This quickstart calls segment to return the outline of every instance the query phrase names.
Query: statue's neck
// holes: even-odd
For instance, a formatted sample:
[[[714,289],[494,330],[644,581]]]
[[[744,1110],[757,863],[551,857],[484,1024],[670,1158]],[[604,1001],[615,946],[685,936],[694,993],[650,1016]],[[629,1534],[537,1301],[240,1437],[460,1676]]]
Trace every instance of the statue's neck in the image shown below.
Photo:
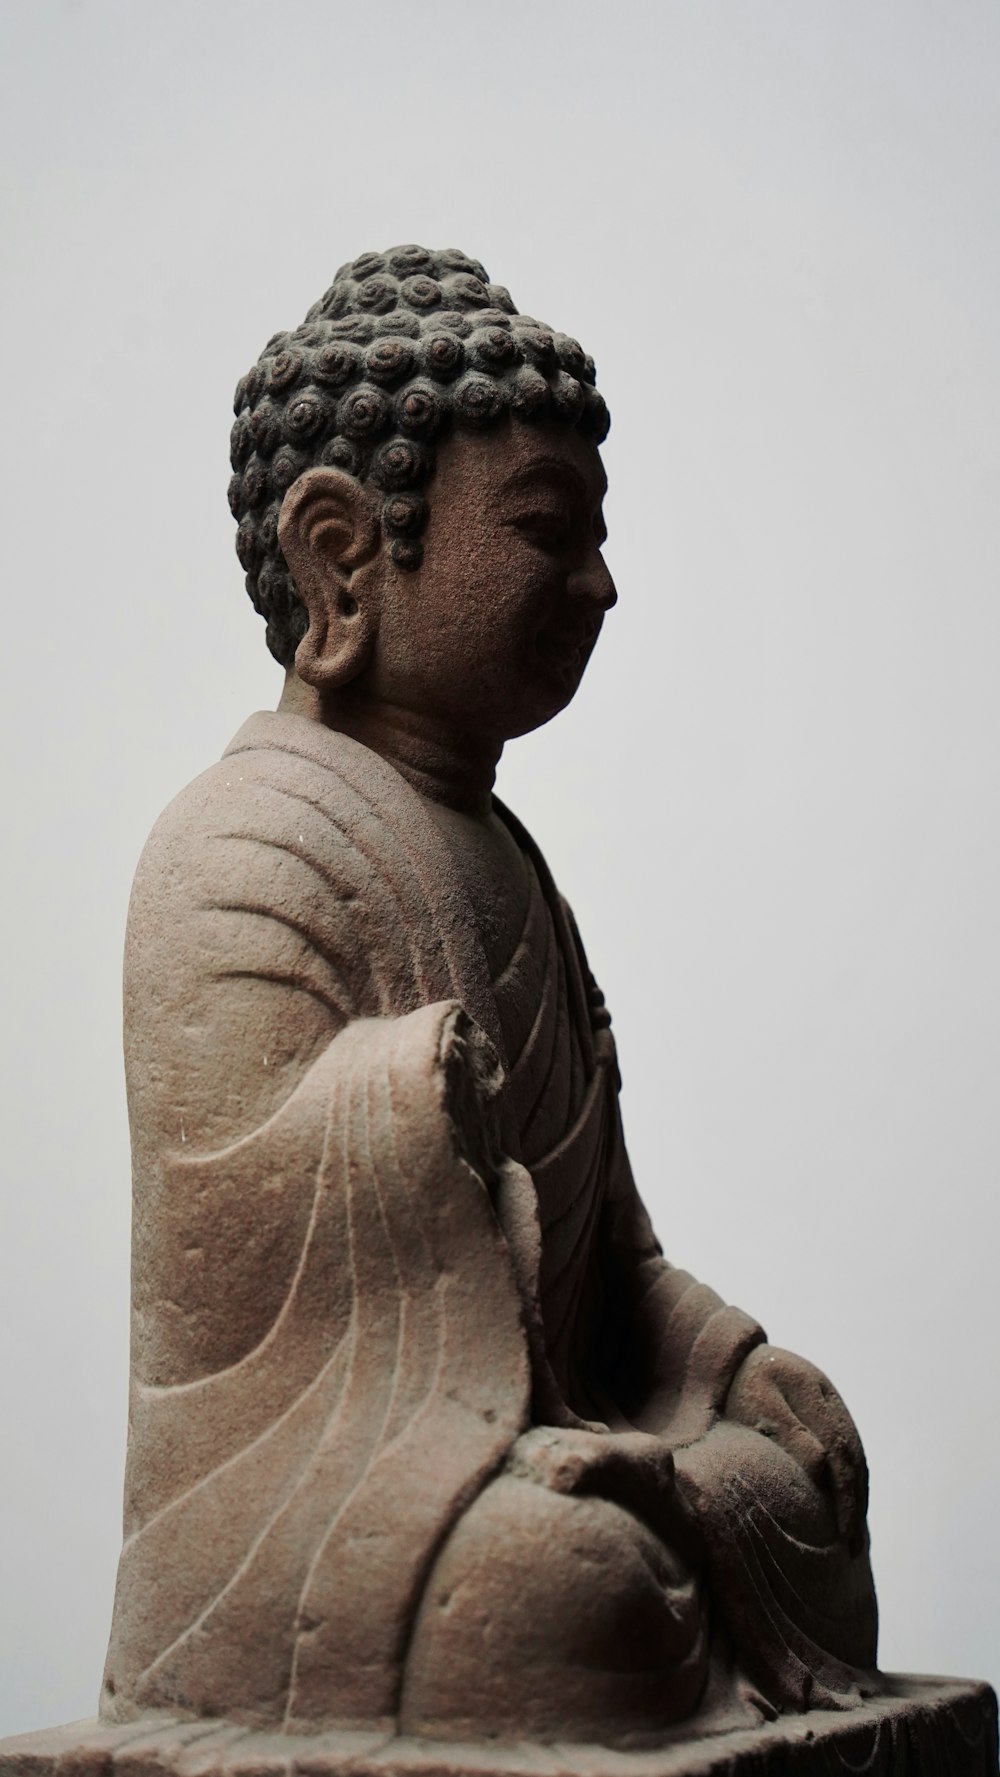
[[[290,671],[278,706],[281,711],[302,715],[350,736],[382,757],[422,795],[461,812],[485,816],[492,810],[491,794],[502,746],[465,733],[439,717],[416,712],[346,691],[326,700]]]

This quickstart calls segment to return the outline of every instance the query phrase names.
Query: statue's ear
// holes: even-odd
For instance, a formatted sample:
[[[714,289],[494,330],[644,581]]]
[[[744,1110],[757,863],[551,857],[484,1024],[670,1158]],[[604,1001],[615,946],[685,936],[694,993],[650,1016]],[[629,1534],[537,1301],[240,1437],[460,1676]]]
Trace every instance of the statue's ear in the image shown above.
[[[315,467],[301,475],[284,495],[278,525],[278,536],[284,557],[309,616],[309,627],[296,652],[295,669],[301,679],[320,690],[336,689],[358,676],[368,663],[379,624],[377,577],[367,570],[373,563],[380,549],[380,525],[369,494],[356,479],[335,468]]]

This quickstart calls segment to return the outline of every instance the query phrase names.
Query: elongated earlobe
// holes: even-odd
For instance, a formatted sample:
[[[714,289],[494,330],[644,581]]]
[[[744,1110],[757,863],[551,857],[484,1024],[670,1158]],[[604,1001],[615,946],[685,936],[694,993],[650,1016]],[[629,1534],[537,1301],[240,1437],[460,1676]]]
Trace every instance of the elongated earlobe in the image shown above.
[[[364,609],[354,595],[346,594],[340,598],[334,613],[325,615],[316,623],[310,615],[310,625],[295,653],[295,671],[302,680],[318,690],[335,690],[347,684],[363,672],[371,657],[377,629],[368,604]]]
[[[379,626],[377,576],[372,570],[382,541],[378,519],[366,490],[352,477],[336,469],[319,467],[309,470],[290,487],[282,504],[278,533],[283,554],[309,617],[309,627],[295,654],[295,672],[318,691],[337,689],[358,676],[369,662]]]

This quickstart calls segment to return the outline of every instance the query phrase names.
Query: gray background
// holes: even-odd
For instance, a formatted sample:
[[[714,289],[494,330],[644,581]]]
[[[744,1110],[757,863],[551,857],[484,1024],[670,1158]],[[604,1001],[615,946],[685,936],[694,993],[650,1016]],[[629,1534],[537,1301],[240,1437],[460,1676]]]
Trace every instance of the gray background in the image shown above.
[[[128,1149],[119,1049],[119,958],[129,879],[146,830],[171,793],[216,756],[249,710],[276,701],[280,677],[243,591],[225,499],[231,389],[274,329],[296,323],[343,258],[404,240],[466,247],[533,313],[583,340],[612,408],[608,557],[622,594],[577,703],[558,723],[508,750],[499,788],[538,835],[577,912],[618,1028],[632,1159],[668,1251],[832,1373],[858,1418],[874,1471],[871,1516],[886,1666],[1000,1676],[996,1275],[998,1122],[997,565],[1000,10],[994,0],[661,0],[656,4],[342,4],[26,2],[3,7],[3,306],[0,443],[4,456],[4,962],[0,1733],[93,1712],[118,1550],[126,1398]]]

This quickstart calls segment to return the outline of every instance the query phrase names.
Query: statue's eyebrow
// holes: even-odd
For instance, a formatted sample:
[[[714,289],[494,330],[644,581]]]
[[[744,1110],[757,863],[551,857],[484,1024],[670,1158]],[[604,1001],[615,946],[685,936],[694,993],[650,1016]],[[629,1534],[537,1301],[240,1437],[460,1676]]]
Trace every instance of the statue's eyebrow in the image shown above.
[[[584,477],[575,466],[557,458],[539,458],[527,466],[514,472],[504,484],[504,491],[515,491],[523,487],[529,488],[541,478],[557,481],[569,485],[572,491],[585,502],[590,503],[591,489]],[[604,500],[607,490],[607,479],[603,472],[599,492],[599,503]]]

